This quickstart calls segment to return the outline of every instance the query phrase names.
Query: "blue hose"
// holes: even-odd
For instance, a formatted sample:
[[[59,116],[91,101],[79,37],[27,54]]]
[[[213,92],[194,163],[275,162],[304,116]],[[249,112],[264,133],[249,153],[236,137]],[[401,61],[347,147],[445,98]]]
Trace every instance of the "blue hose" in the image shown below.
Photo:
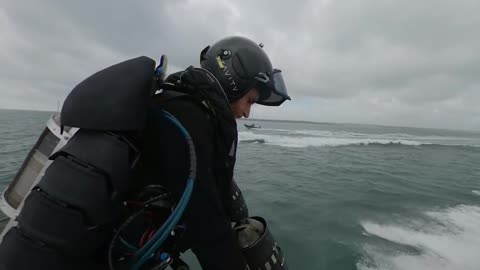
[[[195,150],[192,139],[187,131],[175,117],[166,111],[162,110],[163,115],[181,130],[190,148],[189,155],[190,153],[190,174],[186,184],[186,188],[177,206],[167,220],[148,242],[143,247],[137,251],[135,255],[138,259],[131,269],[134,270],[139,270],[147,261],[153,257],[155,252],[159,249],[181,218],[187,206],[193,191],[194,183],[196,172],[196,159]]]

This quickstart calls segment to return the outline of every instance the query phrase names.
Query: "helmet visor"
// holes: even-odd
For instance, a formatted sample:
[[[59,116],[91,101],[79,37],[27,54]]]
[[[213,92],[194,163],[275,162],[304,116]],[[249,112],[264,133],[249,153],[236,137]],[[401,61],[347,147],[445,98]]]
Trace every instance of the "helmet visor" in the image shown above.
[[[274,68],[273,72],[267,74],[263,73],[258,74],[255,78],[260,83],[256,84],[262,89],[259,89],[261,93],[258,101],[256,102],[259,104],[269,106],[280,106],[286,99],[291,100],[287,92],[287,88],[280,70]]]

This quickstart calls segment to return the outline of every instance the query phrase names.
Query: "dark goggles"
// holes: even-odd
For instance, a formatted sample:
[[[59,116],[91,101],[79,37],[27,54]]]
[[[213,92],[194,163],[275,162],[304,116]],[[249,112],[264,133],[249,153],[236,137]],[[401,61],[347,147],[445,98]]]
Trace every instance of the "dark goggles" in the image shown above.
[[[280,70],[275,69],[271,72],[266,73],[262,73],[257,74],[253,79],[257,81],[256,86],[259,88],[260,96],[257,102],[259,104],[269,106],[280,106],[286,99],[291,100],[287,92],[287,88]]]

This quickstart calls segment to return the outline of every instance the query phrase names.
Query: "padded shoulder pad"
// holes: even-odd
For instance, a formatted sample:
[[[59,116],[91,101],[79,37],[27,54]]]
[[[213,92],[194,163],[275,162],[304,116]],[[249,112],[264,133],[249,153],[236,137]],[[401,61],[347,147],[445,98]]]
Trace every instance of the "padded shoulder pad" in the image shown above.
[[[101,170],[107,174],[111,185],[116,193],[124,194],[132,188],[130,159],[133,154],[126,143],[111,135],[105,132],[90,131],[84,130],[79,130],[73,137],[57,154],[66,153]]]
[[[12,227],[6,234],[3,239],[2,245],[0,245],[0,270],[31,270],[33,269],[64,270],[105,269],[96,267],[93,262],[86,258],[77,256],[75,257],[68,257],[54,249],[50,248],[43,243],[35,242],[27,237],[18,227]]]
[[[145,124],[146,112],[146,107],[152,86],[155,61],[147,57],[143,56],[137,58],[131,59],[109,67],[94,74],[83,81],[74,88],[67,97],[63,105],[61,115],[61,125],[95,130],[108,130],[115,131],[138,130],[143,128]]]
[[[54,250],[48,248],[25,237],[19,229],[13,226],[6,234],[0,247],[0,270],[19,270],[42,269],[56,270],[71,269],[65,257]]]

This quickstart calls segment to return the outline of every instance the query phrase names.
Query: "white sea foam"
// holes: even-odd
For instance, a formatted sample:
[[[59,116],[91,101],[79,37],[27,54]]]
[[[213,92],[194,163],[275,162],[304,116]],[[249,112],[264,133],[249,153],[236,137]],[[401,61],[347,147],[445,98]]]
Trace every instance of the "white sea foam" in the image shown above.
[[[396,144],[413,146],[426,145],[469,146],[480,147],[480,142],[465,138],[433,136],[418,136],[400,133],[384,134],[374,134],[358,133],[342,131],[314,130],[298,130],[276,129],[257,129],[259,130],[239,131],[240,141],[253,140],[259,140],[263,141],[267,144],[288,147],[307,147],[312,146],[314,147],[329,146],[360,145],[381,144],[385,145],[390,144]]]
[[[417,146],[423,144],[419,142],[411,140],[394,140],[386,139],[364,138],[328,137],[298,137],[283,135],[262,134],[251,132],[239,132],[239,140],[246,142],[261,141],[265,143],[265,144],[274,145],[285,147],[295,147],[302,148],[311,146],[315,147],[328,146],[361,145],[376,144],[397,144]]]
[[[363,248],[368,258],[358,263],[357,267],[362,270],[373,269],[386,270],[480,270],[480,207],[461,205],[456,207],[434,212],[428,212],[424,215],[432,220],[434,225],[425,225],[421,226],[422,222],[418,220],[411,220],[410,225],[400,224],[382,224],[371,222],[363,222],[362,225],[368,235],[378,237],[397,244],[413,247],[420,252],[413,253],[415,254],[400,251],[396,252],[390,252],[380,246],[366,245]]]

